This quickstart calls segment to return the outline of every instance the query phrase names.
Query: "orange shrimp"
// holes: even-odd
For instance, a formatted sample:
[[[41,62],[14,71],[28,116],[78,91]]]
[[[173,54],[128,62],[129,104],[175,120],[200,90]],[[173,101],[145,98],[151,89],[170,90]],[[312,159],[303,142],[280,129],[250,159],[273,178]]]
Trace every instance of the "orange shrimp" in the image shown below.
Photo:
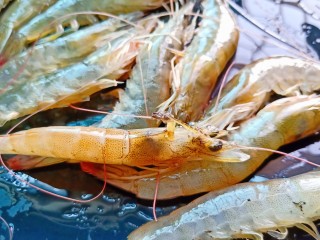
[[[34,128],[29,130],[17,132],[9,135],[4,135],[0,137],[0,153],[5,154],[19,154],[70,159],[72,162],[77,161],[86,161],[98,163],[117,164],[123,164],[131,166],[164,165],[183,162],[191,160],[228,161],[244,161],[248,159],[247,155],[242,153],[236,149],[236,145],[229,143],[194,132],[184,128],[179,128],[175,130],[173,139],[165,128],[157,128],[130,130],[112,129],[105,129],[90,127],[48,127],[44,128]]]
[[[241,124],[239,129],[232,132],[227,136],[227,140],[235,143],[241,145],[263,148],[276,149],[285,144],[289,143],[313,133],[319,130],[319,98],[313,95],[309,97],[303,96],[298,96],[281,100],[267,106],[254,117]],[[159,199],[164,199],[194,194],[200,192],[204,192],[225,187],[238,182],[244,179],[257,169],[271,153],[266,151],[251,151],[249,153],[251,156],[250,160],[242,163],[189,162],[177,168],[160,176],[160,182],[158,196]],[[113,184],[134,193],[141,198],[153,198],[156,182],[155,174],[153,174],[149,171],[135,171],[122,179],[113,174],[113,179],[108,181]],[[305,93],[319,90],[319,78],[311,77],[312,81],[306,82],[302,81],[301,76],[305,76],[310,72],[313,77],[320,74],[317,64],[304,65],[309,62],[303,62],[303,68],[300,68],[301,64],[291,65],[291,59],[285,59],[290,61],[283,62],[281,66],[289,64],[292,71],[286,71],[285,78],[290,78],[294,83],[295,88]],[[214,134],[217,128],[210,125],[215,123],[211,121],[205,125],[200,125],[203,127],[202,131]],[[244,88],[243,94],[238,95],[249,101],[252,99],[248,93],[251,90]],[[94,174],[98,172],[97,167],[91,168],[88,165],[85,170]],[[232,92],[225,91],[225,96],[230,96],[237,100],[237,95]],[[222,118],[223,121],[233,122],[240,119],[234,119],[234,114],[229,118]],[[256,81],[255,79],[253,86],[264,84],[266,81]],[[117,166],[117,174],[124,177],[126,170],[122,173]],[[268,95],[271,90],[267,86],[266,90]],[[297,69],[305,73],[296,74]],[[247,76],[240,72],[239,76]],[[252,108],[256,110],[261,106]],[[259,134],[267,134],[264,136],[259,136]],[[298,59],[296,63],[302,63]],[[276,83],[272,89],[276,89]],[[262,65],[263,61],[257,63]],[[283,126],[285,122],[288,127]],[[266,99],[262,92],[263,99]],[[222,98],[222,103],[226,99]],[[243,80],[249,78],[240,78]]]

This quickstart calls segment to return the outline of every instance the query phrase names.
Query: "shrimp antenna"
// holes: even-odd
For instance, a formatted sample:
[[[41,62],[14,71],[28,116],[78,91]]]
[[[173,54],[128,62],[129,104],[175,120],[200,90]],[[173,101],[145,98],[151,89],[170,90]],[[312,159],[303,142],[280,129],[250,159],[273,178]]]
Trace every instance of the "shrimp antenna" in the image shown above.
[[[220,100],[221,96],[223,87],[224,87],[227,81],[227,77],[229,76],[230,72],[232,69],[235,64],[236,66],[236,63],[234,62],[232,62],[227,69],[224,75],[220,86],[219,89],[216,100],[213,112],[215,112],[216,114],[217,110]]]
[[[155,190],[153,204],[153,208],[152,206],[154,219],[156,221],[158,221],[156,213],[156,203],[158,192],[160,182],[160,178],[159,171],[156,177],[157,181],[156,179],[156,186]]]
[[[104,111],[96,110],[85,108],[78,107],[71,104],[69,104],[69,107],[74,109],[76,110],[88,112],[104,114],[109,115],[117,115],[127,117],[140,118],[152,120],[154,120],[156,119],[150,116],[141,116],[129,114],[113,112],[108,112]]]
[[[303,158],[295,156],[289,153],[286,153],[282,151],[269,149],[268,148],[258,147],[251,147],[247,146],[237,145],[237,148],[240,149],[251,150],[264,151],[279,154],[288,157],[292,158],[301,162],[303,162],[316,167],[320,167],[320,165]]]

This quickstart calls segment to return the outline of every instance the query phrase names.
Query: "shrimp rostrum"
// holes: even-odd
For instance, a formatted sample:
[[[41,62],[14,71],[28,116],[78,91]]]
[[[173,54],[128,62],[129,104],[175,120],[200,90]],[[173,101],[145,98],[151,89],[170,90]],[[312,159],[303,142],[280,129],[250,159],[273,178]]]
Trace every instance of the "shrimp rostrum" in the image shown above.
[[[277,179],[259,183],[243,183],[219,191],[211,192],[199,198],[187,205],[174,211],[169,215],[161,218],[156,222],[150,222],[139,228],[129,235],[128,239],[132,240],[137,239],[141,240],[162,239],[222,239],[245,238],[260,240],[264,239],[262,233],[268,233],[272,236],[278,239],[284,239],[287,234],[287,227],[295,226],[300,228],[319,240],[320,236],[313,222],[320,218],[320,172],[316,171],[285,179]]]

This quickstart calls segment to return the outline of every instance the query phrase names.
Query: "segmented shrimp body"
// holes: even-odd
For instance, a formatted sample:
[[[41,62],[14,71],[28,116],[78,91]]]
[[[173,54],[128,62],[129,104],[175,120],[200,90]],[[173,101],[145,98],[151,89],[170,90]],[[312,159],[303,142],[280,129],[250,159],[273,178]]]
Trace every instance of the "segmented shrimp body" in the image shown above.
[[[40,36],[43,37],[49,34],[56,32],[55,35],[50,36],[48,40],[54,39],[60,36],[64,31],[63,26],[67,25],[62,23],[68,22],[73,30],[77,30],[79,26],[87,25],[98,21],[98,19],[92,15],[82,15],[77,17],[75,16],[63,19],[55,24],[52,24],[53,21],[68,14],[83,11],[87,11],[106,12],[110,14],[122,14],[137,11],[144,11],[159,8],[164,1],[162,0],[135,1],[95,0],[91,1],[83,0],[60,0],[45,11],[35,17],[15,33],[11,38],[10,44],[8,44],[3,54],[8,59],[22,49],[26,44],[37,40]]]
[[[234,20],[224,4],[219,0],[205,0],[200,2],[202,11],[200,11],[200,20],[199,27],[192,31],[189,29],[186,33],[186,38],[184,43],[186,47],[183,53],[183,56],[173,70],[175,77],[173,85],[173,96],[166,102],[162,104],[163,106],[162,110],[171,105],[169,109],[175,117],[185,122],[196,121],[202,116],[203,112],[206,107],[218,77],[223,70],[229,60],[233,55],[236,49],[238,41],[238,32],[235,26]],[[198,21],[196,16],[192,16],[194,22]]]
[[[164,166],[168,166],[184,162],[190,160],[198,160],[210,159],[226,161],[220,152],[234,153],[237,154],[237,150],[232,150],[236,147],[227,143],[222,145],[221,141],[217,139],[205,138],[182,128],[177,129],[174,134],[174,140],[169,140],[168,134],[165,128],[153,128],[137,130],[105,129],[89,127],[49,127],[45,128],[35,128],[0,137],[0,153],[31,155],[69,159],[73,161],[85,161],[98,163],[115,164],[123,164],[133,166],[144,166],[149,165]],[[243,155],[243,159],[237,159],[236,161],[243,160],[247,160],[247,155]],[[241,158],[241,151],[239,154],[238,158]]]
[[[237,126],[241,127],[229,133],[226,139],[240,145],[277,149],[281,146],[293,142],[320,130],[320,119],[319,113],[320,101],[319,96],[297,96],[276,101],[268,105],[254,116]],[[165,199],[205,192],[223,188],[242,181],[256,170],[271,153],[266,151],[255,151],[251,150],[247,153],[251,156],[250,160],[241,163],[213,162],[204,161],[200,162],[189,161],[173,170],[160,174],[158,199]],[[276,58],[276,64],[272,67],[286,73],[277,75],[282,78],[270,78],[270,82],[256,80],[251,82],[251,86],[266,86],[266,91],[270,92],[270,86],[275,89],[289,81],[292,88],[307,94],[319,89],[320,72],[315,63],[284,57],[286,58]],[[134,193],[140,198],[153,199],[157,179],[155,175],[149,177],[150,172],[137,171],[125,169],[121,172],[118,167],[116,173],[109,182],[119,187]],[[229,87],[223,90],[221,103],[226,102],[227,97],[232,101],[237,98],[239,91],[241,102],[228,105],[216,113],[218,115],[225,109],[233,110],[245,103],[252,102],[248,112],[242,115],[244,119],[252,114],[253,109],[259,110],[254,100],[262,95],[264,100],[259,103],[263,103],[269,99],[270,93],[263,93],[263,89],[259,94],[255,95],[251,90],[241,83],[254,78],[249,76],[261,73],[247,69],[245,75],[242,71],[233,79],[237,79],[238,85],[231,83],[237,86],[237,90],[230,91]],[[227,113],[226,117],[216,118],[216,115],[212,115],[215,119],[221,120],[217,126],[226,126],[230,123],[241,119],[230,110],[231,117]],[[204,131],[217,128],[214,121],[208,121],[204,120],[197,124]],[[101,167],[94,166],[94,168],[85,168],[88,172],[101,176]],[[256,63],[261,65],[265,62],[271,65],[271,59],[265,59]],[[125,177],[135,177],[134,180],[129,181]],[[267,80],[267,75],[259,74],[265,78]],[[272,70],[268,70],[269,74],[273,74]],[[255,64],[250,67],[256,68]],[[273,84],[271,79],[275,80]]]
[[[296,226],[311,234],[314,238],[319,240],[320,236],[313,221],[320,218],[320,172],[311,172],[287,179],[280,179],[272,180],[260,183],[245,183],[236,185],[222,190],[209,193],[199,198],[187,205],[176,210],[169,215],[158,219],[158,221],[150,222],[139,228],[129,235],[128,239],[150,240],[155,239],[222,239],[245,238],[260,240],[264,239],[262,233],[267,233],[279,239],[283,239],[287,234],[286,227]]]
[[[289,57],[269,57],[271,58],[261,59],[246,66],[230,80],[224,88],[219,102],[217,106],[215,104],[217,99],[213,99],[212,103],[204,116],[202,121],[198,122],[197,126],[201,128],[205,128],[209,125],[213,125],[218,129],[223,129],[231,123],[251,117],[254,114],[269,101],[271,96],[275,94],[282,96],[294,96],[298,94],[303,94],[308,95],[320,89],[320,63]]]
[[[17,29],[40,12],[45,10],[50,6],[54,4],[58,0],[47,0],[43,1],[33,0],[27,0],[25,1],[16,1],[11,4],[8,9],[4,12],[0,18],[0,30],[1,34],[0,37],[0,53],[3,51],[13,31]],[[4,2],[5,6],[8,2],[7,0]],[[1,6],[0,9],[1,11]]]
[[[29,50],[24,51],[8,60],[5,65],[0,68],[0,86],[1,92],[11,89],[16,85],[30,80],[42,75],[46,75],[57,70],[80,61],[90,54],[102,47],[112,40],[124,33],[123,31],[115,32],[118,28],[126,26],[124,22],[118,19],[114,19],[110,18],[100,23],[87,27],[63,37],[57,39],[53,41],[34,46],[31,51]],[[132,20],[137,19],[143,16],[142,12],[137,12],[133,14],[123,15],[118,17],[127,20]],[[19,72],[19,69],[23,69],[24,70]]]
[[[158,105],[169,98],[170,94],[170,90],[169,81],[171,68],[170,63],[174,55],[172,51],[181,49],[182,34],[184,29],[184,14],[190,12],[193,4],[188,3],[181,9],[173,14],[175,15],[166,23],[159,23],[159,25],[147,40],[146,44],[140,48],[135,67],[133,68],[131,76],[127,83],[125,91],[120,96],[120,100],[114,108],[114,112],[127,115],[141,116],[149,116],[157,110]],[[115,114],[107,116],[96,126],[106,128],[121,128],[130,129],[148,127],[158,127],[161,121],[152,121],[141,118],[137,118]]]
[[[0,95],[0,125],[3,125],[6,121],[11,120],[24,115],[30,114],[45,107],[51,108],[60,107],[86,99],[91,94],[105,88],[117,85],[116,79],[129,70],[125,69],[135,58],[139,48],[139,43],[133,39],[141,32],[133,28],[131,31],[126,31],[117,38],[112,40],[108,46],[108,44],[91,54],[83,60],[67,67],[56,71],[50,74],[38,77],[38,78],[17,84],[11,89],[5,92]]]

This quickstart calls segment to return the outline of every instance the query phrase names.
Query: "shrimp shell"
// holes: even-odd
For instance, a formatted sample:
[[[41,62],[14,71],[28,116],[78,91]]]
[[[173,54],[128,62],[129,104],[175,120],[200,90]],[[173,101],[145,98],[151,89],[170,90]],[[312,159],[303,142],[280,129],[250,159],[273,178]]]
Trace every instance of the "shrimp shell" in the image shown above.
[[[0,18],[0,33],[1,31],[0,40],[0,54],[4,50],[9,38],[14,30],[18,29],[20,27],[26,22],[35,16],[40,12],[45,10],[58,0],[47,0],[43,1],[35,0],[23,0],[21,1],[14,1],[3,13]]]
[[[132,130],[112,129],[106,129],[90,127],[47,127],[45,128],[34,128],[29,130],[17,132],[9,135],[0,136],[0,153],[9,154],[18,154],[69,159],[73,161],[85,161],[97,163],[116,164],[123,164],[131,166],[148,166],[146,165],[164,166],[187,161],[190,159],[195,160],[217,160],[222,159],[224,162],[228,157],[222,153],[230,154],[231,158],[235,156],[231,154],[238,154],[238,150],[232,151],[236,147],[231,144],[225,144],[218,149],[213,147],[217,144],[220,144],[220,140],[208,138],[206,139],[181,127],[175,131],[174,141],[168,139],[168,134],[165,128],[153,128]],[[247,155],[243,155],[244,158],[239,160],[247,160]],[[237,155],[237,162],[241,156]]]
[[[205,0],[200,3],[203,7],[203,12],[201,15],[201,21],[190,44],[186,49],[181,60],[174,69],[176,75],[181,76],[179,79],[179,87],[175,89],[173,95],[163,106],[172,105],[170,109],[175,117],[185,122],[196,121],[203,115],[203,112],[206,107],[218,77],[223,70],[229,60],[233,55],[236,49],[238,41],[238,32],[233,18],[223,3],[219,0]]]
[[[102,48],[90,55],[82,61],[59,70],[48,75],[42,76],[24,83],[17,84],[14,88],[0,95],[0,125],[3,125],[6,121],[14,119],[21,116],[27,115],[39,110],[64,106],[68,104],[85,100],[89,95],[106,87],[116,86],[117,82],[113,80],[118,78],[127,71],[126,66],[130,64],[135,58],[138,51],[139,45],[133,38],[142,31],[133,30],[129,31]],[[108,80],[102,79],[104,76]]]
[[[170,62],[174,55],[168,48],[180,50],[182,37],[184,14],[191,10],[193,4],[189,3],[180,10],[175,13],[173,17],[166,23],[159,23],[159,25],[148,40],[150,42],[141,47],[137,59],[136,65],[133,69],[131,78],[127,82],[126,89],[120,96],[120,102],[115,105],[114,113],[128,114],[137,116],[144,115],[142,116],[150,115],[155,111],[160,104],[169,98],[170,94],[169,80],[170,74]],[[153,121],[125,116],[117,115],[108,115],[103,119],[101,123],[97,124],[97,127],[108,128],[121,128],[130,129],[148,127],[159,127],[160,121]],[[146,99],[143,98],[146,94]]]
[[[25,51],[11,58],[0,70],[0,89],[6,88],[6,90],[13,88],[15,84],[19,84],[28,81],[41,75],[45,75],[58,69],[65,67],[83,59],[87,55],[95,51],[113,39],[124,33],[123,31],[113,32],[117,29],[126,25],[124,22],[118,19],[109,19],[102,22],[80,30],[76,32],[60,38],[54,41],[34,46],[31,51]],[[144,15],[140,12],[137,13],[119,16],[122,18],[128,20],[137,19]],[[20,68],[24,70],[22,71],[14,82],[12,82]]]
[[[97,18],[91,15],[86,16],[82,15],[65,18],[57,23],[56,25],[52,24],[55,20],[68,14],[83,11],[87,11],[106,12],[112,14],[121,14],[139,11],[145,11],[154,9],[160,7],[165,0],[141,0],[137,1],[115,0],[60,0],[44,12],[38,15],[17,31],[12,37],[12,39],[6,48],[3,54],[8,59],[20,51],[26,44],[37,40],[40,36],[42,37],[55,32],[58,28],[63,29],[61,21],[67,22],[67,20],[75,31],[77,27],[91,23],[97,22]],[[63,30],[55,35],[49,37],[51,39],[55,39],[63,33]]]
[[[222,190],[209,193],[199,198],[187,205],[176,210],[169,215],[148,223],[139,228],[129,235],[128,239],[131,240],[137,239],[141,240],[170,239],[174,240],[191,239],[202,239],[206,237],[213,239],[218,239],[247,238],[259,240],[264,240],[262,233],[269,233],[281,240],[286,236],[286,227],[296,226],[311,234],[315,239],[319,240],[320,237],[316,227],[312,222],[320,218],[320,171],[304,174],[286,179],[277,179],[259,183],[243,183]]]
[[[320,97],[314,95],[310,96],[299,96],[280,99],[266,106],[264,109],[260,110],[256,116],[242,123],[239,129],[233,131],[227,139],[231,142],[244,146],[257,147],[261,147],[271,149],[277,149],[281,146],[290,143],[307,136],[320,130]],[[181,165],[177,166],[173,169],[159,175],[159,182],[157,199],[169,199],[181,196],[186,196],[223,188],[238,183],[254,172],[264,161],[267,157],[271,155],[271,152],[258,150],[245,150],[245,153],[250,154],[250,159],[241,163],[237,163],[202,161],[189,161]],[[126,169],[118,176],[125,175],[127,178],[122,179],[116,176],[107,180],[112,184],[127,191],[134,193],[137,197],[145,199],[153,199],[155,190],[157,183],[157,179],[155,175],[149,177],[150,171],[142,171],[126,175]],[[98,171],[91,171],[92,174]],[[132,180],[127,180],[130,176]]]
[[[298,94],[308,95],[320,89],[320,63],[289,57],[272,57],[265,59],[261,59],[246,66],[231,79],[224,88],[222,94],[221,99],[216,108],[215,104],[216,100],[214,99],[211,104],[202,120],[196,125],[201,128],[212,125],[219,129],[222,129],[231,123],[251,117],[254,113],[262,107],[269,101],[271,94],[277,94],[283,96],[294,96]],[[224,117],[229,114],[228,118]]]

